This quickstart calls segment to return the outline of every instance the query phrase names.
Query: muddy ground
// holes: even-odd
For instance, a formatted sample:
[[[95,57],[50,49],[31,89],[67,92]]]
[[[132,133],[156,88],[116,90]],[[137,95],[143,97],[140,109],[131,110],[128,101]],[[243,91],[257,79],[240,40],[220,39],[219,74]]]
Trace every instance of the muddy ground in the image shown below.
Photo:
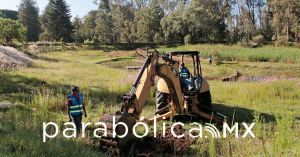
[[[88,144],[93,146],[97,150],[106,154],[109,156],[116,157],[130,156],[139,157],[144,157],[165,156],[170,157],[183,155],[184,154],[188,154],[192,152],[190,147],[191,145],[196,143],[196,140],[190,137],[189,137],[187,132],[185,132],[183,128],[179,126],[178,126],[174,128],[175,135],[176,134],[184,134],[186,135],[182,138],[175,138],[171,133],[171,128],[167,128],[166,131],[165,137],[163,137],[163,134],[157,134],[156,139],[153,135],[149,135],[141,139],[136,139],[135,142],[131,142],[131,147],[124,150],[120,149],[117,147],[105,145],[101,145],[99,141],[101,140],[97,139],[99,140],[90,140]]]

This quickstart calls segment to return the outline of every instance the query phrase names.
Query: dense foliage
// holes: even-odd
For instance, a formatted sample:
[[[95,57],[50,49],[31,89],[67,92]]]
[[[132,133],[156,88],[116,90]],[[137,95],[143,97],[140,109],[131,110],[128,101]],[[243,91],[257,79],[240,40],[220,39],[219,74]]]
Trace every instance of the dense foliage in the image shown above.
[[[37,41],[39,38],[40,27],[38,19],[39,17],[39,11],[35,1],[31,0],[22,0],[18,10],[19,14],[18,15],[18,19],[27,29],[27,40],[30,41]]]
[[[243,42],[243,45],[251,45],[252,40],[258,46],[268,42],[275,41],[280,44],[286,44],[291,41],[299,42],[300,32],[300,1],[294,0],[267,0],[209,0],[211,1],[203,0],[126,0],[120,1],[98,0],[99,9],[91,12],[83,18],[83,27],[77,28],[90,33],[82,35],[85,40],[93,41],[93,39],[101,43],[139,43],[143,42],[168,43],[182,43],[221,42],[230,43]]]
[[[103,44],[130,43],[183,43],[187,44],[208,42],[213,43],[239,43],[246,46],[259,46],[266,43],[275,42],[276,45],[289,45],[293,42],[300,42],[300,0],[190,0],[94,0],[96,5],[98,5],[98,9],[90,11],[85,17],[74,17],[71,23],[70,8],[65,0],[50,0],[41,17],[38,17],[38,9],[35,4],[35,0],[22,0],[19,9],[19,13],[18,17],[20,22],[27,27],[27,40],[36,42],[38,34],[40,40],[47,41],[58,41],[84,43],[91,43],[95,45]],[[3,11],[0,11],[0,17],[4,17]],[[41,32],[38,26],[41,25]]]
[[[61,41],[70,42],[72,41],[72,37],[71,35],[73,31],[73,27],[71,22],[70,20],[71,18],[69,6],[66,4],[65,0],[49,0],[49,2],[43,13],[42,18],[41,16],[41,21],[43,33],[41,35],[41,40],[56,41]]]
[[[18,12],[16,11],[4,9],[1,9],[0,12],[0,17],[3,18],[7,18],[15,20],[19,17],[17,17]]]
[[[14,20],[8,19],[0,18],[0,44],[7,45],[5,44],[10,45],[15,44],[12,42],[19,42],[21,43],[25,41],[26,35],[26,28],[20,23]]]

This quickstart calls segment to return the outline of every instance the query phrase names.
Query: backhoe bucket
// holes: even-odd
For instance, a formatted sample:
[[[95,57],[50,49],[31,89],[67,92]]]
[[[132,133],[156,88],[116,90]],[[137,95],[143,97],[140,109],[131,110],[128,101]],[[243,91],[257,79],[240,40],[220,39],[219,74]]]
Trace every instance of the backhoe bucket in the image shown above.
[[[107,128],[107,136],[103,136],[100,140],[100,148],[101,148],[107,151],[114,150],[115,152],[117,148],[118,150],[118,154],[121,150],[125,150],[130,148],[135,138],[134,137],[132,131],[132,129],[135,123],[135,120],[129,117],[122,114],[117,114],[113,115],[109,114],[105,114],[100,118],[100,122],[102,122],[106,124]],[[103,134],[103,131],[102,133],[99,134]]]

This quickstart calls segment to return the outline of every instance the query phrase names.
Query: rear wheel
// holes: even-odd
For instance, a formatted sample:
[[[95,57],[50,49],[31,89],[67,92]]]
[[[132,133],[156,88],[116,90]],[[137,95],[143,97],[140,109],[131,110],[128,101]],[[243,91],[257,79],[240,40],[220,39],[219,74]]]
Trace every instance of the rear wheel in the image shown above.
[[[157,91],[156,94],[156,111],[158,112],[157,114],[161,115],[168,112],[169,110],[168,106],[167,108],[168,104],[168,94],[166,93],[162,93],[164,92]]]
[[[210,92],[208,89],[208,91],[201,93],[198,95],[199,104],[198,109],[199,107],[199,110],[206,112],[208,112],[212,110],[212,104],[211,106],[212,101]]]

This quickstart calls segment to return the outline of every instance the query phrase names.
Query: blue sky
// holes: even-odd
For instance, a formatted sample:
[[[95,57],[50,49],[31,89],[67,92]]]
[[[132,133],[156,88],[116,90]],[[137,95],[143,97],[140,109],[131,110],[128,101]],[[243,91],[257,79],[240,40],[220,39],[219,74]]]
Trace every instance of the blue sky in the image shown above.
[[[82,17],[88,13],[89,11],[97,9],[97,7],[93,2],[93,0],[66,0],[67,4],[70,6],[71,12],[73,18],[78,15],[80,17]],[[17,10],[17,6],[18,6],[21,0],[0,0],[0,9],[4,9]],[[48,0],[36,0],[37,3],[40,10],[40,14],[42,13],[48,2]]]

